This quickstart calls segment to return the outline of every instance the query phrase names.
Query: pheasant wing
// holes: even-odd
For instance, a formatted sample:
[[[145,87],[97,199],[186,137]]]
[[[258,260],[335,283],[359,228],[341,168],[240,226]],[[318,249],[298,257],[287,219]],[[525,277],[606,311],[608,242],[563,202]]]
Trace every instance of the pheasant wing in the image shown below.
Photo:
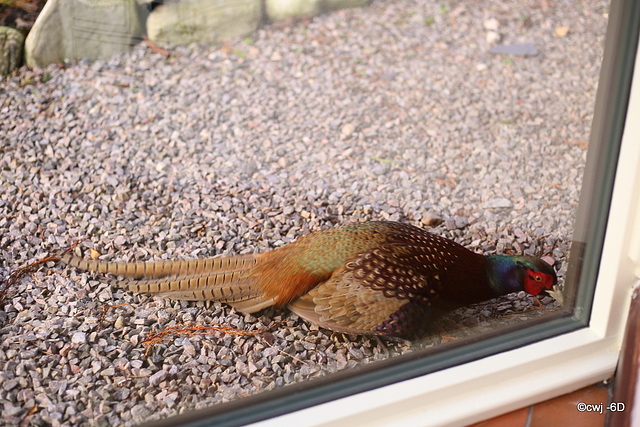
[[[422,295],[428,286],[426,277],[416,273],[406,267],[402,261],[383,249],[378,248],[355,256],[342,267],[335,270],[329,279],[290,303],[289,308],[298,315],[319,326],[338,332],[360,334],[371,334],[406,337],[423,330],[427,323],[429,309],[427,300]]]

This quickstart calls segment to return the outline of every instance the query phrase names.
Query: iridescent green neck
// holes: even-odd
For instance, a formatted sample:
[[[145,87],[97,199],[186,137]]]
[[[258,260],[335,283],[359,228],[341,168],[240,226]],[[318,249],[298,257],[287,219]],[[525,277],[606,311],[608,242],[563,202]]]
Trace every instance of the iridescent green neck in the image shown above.
[[[490,286],[496,296],[524,290],[523,281],[526,270],[521,267],[522,263],[529,262],[531,257],[521,256],[487,255],[488,267],[488,273]]]

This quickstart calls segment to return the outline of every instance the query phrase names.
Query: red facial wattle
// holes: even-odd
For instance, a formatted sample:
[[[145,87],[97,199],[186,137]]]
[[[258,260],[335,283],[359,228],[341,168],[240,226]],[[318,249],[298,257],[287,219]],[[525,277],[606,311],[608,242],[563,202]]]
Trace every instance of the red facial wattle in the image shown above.
[[[532,295],[536,295],[540,294],[544,290],[551,290],[553,286],[553,278],[551,275],[544,273],[535,270],[527,269],[527,273],[525,277],[524,286],[526,292]]]

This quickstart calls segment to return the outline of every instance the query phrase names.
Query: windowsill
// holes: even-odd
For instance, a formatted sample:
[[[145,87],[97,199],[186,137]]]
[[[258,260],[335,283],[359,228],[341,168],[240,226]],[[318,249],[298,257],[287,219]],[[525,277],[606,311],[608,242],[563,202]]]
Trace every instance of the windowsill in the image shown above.
[[[605,338],[597,334],[590,328],[580,330],[477,361],[367,392],[272,419],[255,425],[312,425],[316,426],[333,425],[426,425],[454,425],[475,422],[566,393],[610,377],[614,372],[618,357],[620,336],[614,335]]]

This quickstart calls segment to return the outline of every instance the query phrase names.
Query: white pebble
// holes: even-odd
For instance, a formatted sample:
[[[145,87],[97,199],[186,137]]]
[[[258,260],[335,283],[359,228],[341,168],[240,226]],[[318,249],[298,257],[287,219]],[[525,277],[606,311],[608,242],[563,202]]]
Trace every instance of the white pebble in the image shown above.
[[[78,331],[73,334],[71,338],[72,343],[79,344],[87,343],[86,342],[86,333]]]

